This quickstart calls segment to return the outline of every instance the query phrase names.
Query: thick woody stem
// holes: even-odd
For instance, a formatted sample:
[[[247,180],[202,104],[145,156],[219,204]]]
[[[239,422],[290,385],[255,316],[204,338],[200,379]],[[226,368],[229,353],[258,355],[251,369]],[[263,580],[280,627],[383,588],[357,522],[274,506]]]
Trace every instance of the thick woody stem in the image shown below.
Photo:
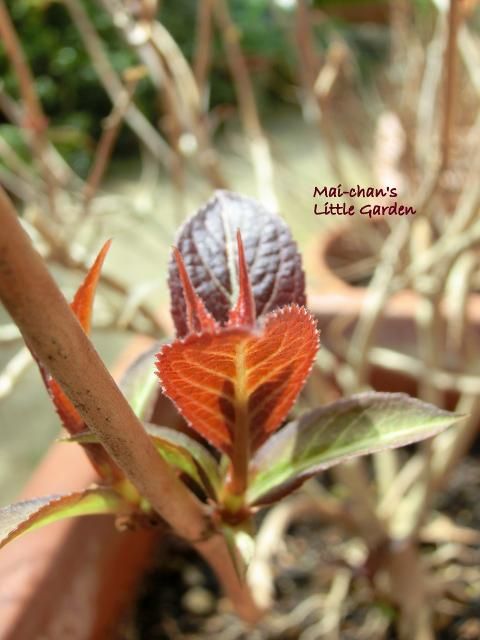
[[[214,532],[204,507],[179,480],[174,472],[157,453],[146,432],[91,344],[20,223],[12,205],[4,191],[0,189],[0,299],[18,326],[28,344],[54,377],[90,428],[99,438],[103,446],[140,492],[179,535],[187,539],[198,549],[217,572],[222,583],[238,612],[247,620],[254,621],[259,615],[249,591],[238,578],[223,537]]]

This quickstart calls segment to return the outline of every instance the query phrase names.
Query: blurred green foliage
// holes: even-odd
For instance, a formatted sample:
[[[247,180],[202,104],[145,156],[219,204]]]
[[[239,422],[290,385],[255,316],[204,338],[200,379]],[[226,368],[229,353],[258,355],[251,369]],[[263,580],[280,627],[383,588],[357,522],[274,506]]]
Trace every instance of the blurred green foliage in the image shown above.
[[[49,134],[59,149],[81,174],[85,174],[97,139],[100,133],[102,120],[111,110],[110,101],[96,75],[79,34],[60,0],[6,0],[7,4],[35,77],[36,87],[50,121]],[[232,16],[240,32],[242,45],[252,77],[261,109],[268,109],[272,104],[295,102],[297,79],[293,26],[293,4],[270,0],[228,0]],[[189,60],[194,57],[197,0],[162,1],[159,17],[178,43]],[[120,72],[139,62],[134,51],[128,47],[97,0],[80,0],[105,45],[115,70]],[[213,48],[210,94],[210,106],[235,103],[235,95],[220,38],[216,32]],[[317,29],[319,48],[327,47],[333,29],[340,30],[350,45],[364,51],[366,60],[381,57],[384,47],[368,37],[364,43],[349,26],[328,21]],[[135,101],[153,122],[159,117],[158,101],[147,77],[138,84]],[[0,74],[7,92],[18,98],[17,82],[0,46]],[[124,126],[117,148],[117,153],[128,155],[136,152],[136,144],[131,133]],[[0,123],[0,133],[17,146],[18,138],[9,126]]]
[[[65,154],[82,175],[87,169],[95,140],[99,135],[102,118],[108,115],[111,108],[109,98],[99,83],[80,38],[65,8],[61,3],[48,0],[7,0],[8,7],[34,75],[37,90],[51,125],[50,134],[61,152]],[[107,44],[111,60],[117,70],[121,70],[135,63],[135,57],[120,39],[107,14],[100,9],[94,0],[82,0],[99,34]],[[0,72],[6,91],[13,96],[18,97],[17,83],[4,54],[0,49]],[[142,89],[143,99],[147,98],[148,86],[147,82]]]

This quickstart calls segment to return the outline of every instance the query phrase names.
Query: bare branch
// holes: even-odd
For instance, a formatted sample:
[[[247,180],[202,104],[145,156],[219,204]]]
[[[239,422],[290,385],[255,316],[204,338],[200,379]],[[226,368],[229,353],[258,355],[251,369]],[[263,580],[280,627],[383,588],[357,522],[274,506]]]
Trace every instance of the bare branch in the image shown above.
[[[166,28],[158,21],[141,24],[127,14],[126,10],[115,0],[100,0],[105,9],[111,16],[114,23],[118,28],[129,45],[134,44],[140,58],[149,70],[152,81],[157,88],[164,91],[168,115],[178,131],[173,145],[181,148],[181,134],[193,132],[195,139],[193,151],[198,151],[199,164],[208,179],[215,188],[226,188],[226,182],[220,170],[217,155],[211,144],[207,123],[201,110],[199,91],[192,71],[180,48]],[[177,158],[173,157],[171,171],[178,185],[180,179],[182,154],[178,153]]]
[[[207,111],[207,81],[209,69],[211,61],[213,32],[213,26],[212,22],[213,14],[214,0],[205,0],[198,3],[197,12],[197,28],[195,50],[194,61],[193,65],[195,78],[198,88],[200,100],[200,106],[203,111]]]
[[[454,120],[455,86],[458,56],[457,43],[457,38],[460,15],[460,2],[457,0],[450,0],[449,4],[448,23],[448,34],[447,43],[444,54],[444,102],[443,117],[441,137],[441,165],[443,170],[448,167],[450,156],[451,142]]]
[[[76,0],[63,0],[83,40],[97,74],[113,104],[117,104],[127,92],[105,53],[103,45],[88,16],[81,3]],[[163,163],[168,170],[172,159],[172,152],[159,133],[134,104],[130,104],[125,114],[125,121],[155,158]]]
[[[84,191],[84,213],[89,212],[91,202],[97,191],[109,162],[118,135],[127,110],[129,108],[137,83],[133,82],[128,85],[126,93],[122,94],[122,100],[115,104],[110,115],[103,121],[103,131],[97,146],[94,160],[85,184]]]
[[[273,210],[277,210],[277,199],[275,193],[273,164],[269,144],[263,131],[258,113],[252,84],[248,69],[239,41],[239,33],[231,17],[227,3],[223,0],[215,0],[215,17],[223,39],[227,60],[235,87],[240,113],[245,131],[250,144],[250,151],[257,183],[257,189],[261,200]]]

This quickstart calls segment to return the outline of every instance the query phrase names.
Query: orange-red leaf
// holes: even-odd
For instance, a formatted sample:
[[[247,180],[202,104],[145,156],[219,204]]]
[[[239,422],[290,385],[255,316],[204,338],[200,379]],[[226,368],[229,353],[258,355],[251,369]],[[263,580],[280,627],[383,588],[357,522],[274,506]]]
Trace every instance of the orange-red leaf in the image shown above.
[[[65,429],[72,435],[82,432],[86,429],[86,425],[76,409],[56,381],[48,375],[44,376],[42,371],[42,376],[57,413]]]
[[[108,240],[103,246],[98,255],[94,263],[88,272],[83,282],[77,291],[71,305],[72,310],[79,321],[86,334],[90,333],[93,304],[96,289],[106,255],[111,245],[111,240]]]
[[[95,293],[104,260],[111,244],[110,240],[103,245],[96,259],[76,293],[71,306],[72,310],[79,321],[85,333],[89,333],[91,325],[91,318]],[[42,364],[37,361],[44,383],[62,423],[66,430],[73,435],[86,431],[87,426],[74,406],[65,394],[57,382],[51,376]],[[90,460],[102,478],[109,482],[122,477],[120,470],[111,460],[101,445],[97,444],[84,445]]]
[[[102,266],[111,244],[111,239],[103,245],[96,259],[76,293],[71,304],[72,310],[79,321],[86,334],[89,333],[91,326],[91,318],[96,287],[100,276]],[[45,371],[43,367],[40,367],[43,379],[54,405],[63,425],[69,433],[74,434],[81,432],[86,428],[84,422],[71,402],[64,393],[56,381]]]
[[[243,243],[240,230],[238,228],[237,233],[238,263],[239,287],[238,298],[235,305],[229,312],[229,318],[227,326],[236,326],[253,327],[255,323],[256,317],[255,303],[252,290],[244,249]]]
[[[255,450],[283,421],[301,389],[313,363],[318,346],[318,336],[314,320],[303,307],[292,305],[268,314],[263,325],[256,329],[238,327],[224,328],[214,333],[193,334],[164,347],[158,355],[157,368],[165,392],[174,402],[192,427],[219,449],[232,456],[236,441],[246,439],[251,450]]]
[[[214,331],[218,326],[212,315],[208,312],[202,300],[195,290],[187,273],[182,256],[178,249],[174,247],[174,257],[176,261],[180,279],[182,284],[183,294],[186,307],[186,321],[189,334],[204,331]]]

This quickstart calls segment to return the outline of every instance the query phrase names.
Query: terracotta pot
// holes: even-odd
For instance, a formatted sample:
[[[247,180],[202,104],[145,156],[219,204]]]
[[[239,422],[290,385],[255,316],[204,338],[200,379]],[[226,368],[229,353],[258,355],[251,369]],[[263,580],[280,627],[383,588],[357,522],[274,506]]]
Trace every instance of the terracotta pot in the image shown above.
[[[365,247],[365,236],[357,225],[340,222],[338,227],[315,238],[305,255],[306,269],[314,283],[308,293],[308,306],[318,319],[322,343],[342,360],[343,353],[339,345],[348,343],[366,300],[367,287],[360,284],[355,285],[339,277],[335,265],[346,264],[367,254]],[[374,346],[393,350],[411,356],[418,357],[415,315],[421,298],[412,290],[403,290],[392,296],[385,305],[374,333]],[[380,366],[376,363],[370,366],[369,381],[375,389],[382,391],[401,391],[415,395],[418,387],[416,378],[402,371]],[[480,338],[480,294],[471,294],[467,307],[467,320],[469,328]],[[462,371],[462,354],[451,352],[445,347],[443,369]],[[454,390],[445,389],[445,405],[452,408],[458,396]],[[441,320],[441,330],[445,333],[449,309],[443,303],[440,308]],[[377,222],[369,221],[364,223],[378,226]]]
[[[122,613],[132,600],[139,582],[150,561],[153,551],[159,540],[159,531],[149,530],[121,533],[116,530],[110,516],[90,516],[56,523],[25,535],[11,543],[0,552],[0,640],[67,640],[107,640]],[[95,474],[80,447],[67,444],[54,444],[19,499],[23,499],[83,489],[95,481]],[[122,356],[115,370],[117,380],[132,361],[151,344],[152,340],[137,338]]]

